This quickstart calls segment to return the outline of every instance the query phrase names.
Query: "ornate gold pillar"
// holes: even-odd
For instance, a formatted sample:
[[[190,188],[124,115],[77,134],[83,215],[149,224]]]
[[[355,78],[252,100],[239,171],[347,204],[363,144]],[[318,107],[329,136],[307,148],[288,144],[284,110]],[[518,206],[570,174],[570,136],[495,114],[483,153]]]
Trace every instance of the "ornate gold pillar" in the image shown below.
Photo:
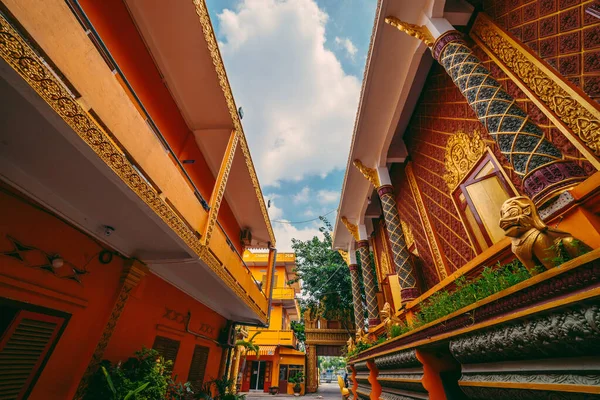
[[[233,380],[234,384],[233,389],[235,393],[237,390],[238,377],[241,357],[241,348],[240,346],[236,346],[232,362],[232,366],[231,373],[229,378]]]
[[[486,128],[498,145],[500,150],[512,165],[515,172],[521,177],[525,191],[537,204],[541,204],[575,185],[586,178],[583,169],[573,162],[565,159],[561,151],[545,138],[542,131],[517,104],[514,98],[508,94],[483,65],[464,40],[462,34],[455,30],[446,30],[435,39],[426,26],[418,26],[406,23],[394,17],[387,17],[385,21],[400,30],[423,41],[431,50],[435,59],[443,66],[476,114],[479,120]]]
[[[346,217],[342,217],[342,221],[357,241],[356,246],[360,257],[362,270],[363,284],[365,292],[366,305],[369,322],[369,327],[374,327],[380,323],[379,314],[379,309],[376,296],[377,288],[374,272],[374,267],[370,257],[369,244],[366,235],[366,229],[363,233],[362,238],[359,232],[359,228],[348,221]]]
[[[121,277],[121,287],[117,298],[101,336],[86,370],[81,379],[74,398],[77,400],[82,399],[88,386],[90,377],[94,374],[103,357],[105,351],[119,319],[128,300],[131,292],[145,275],[148,268],[137,260],[128,260]]]
[[[401,222],[392,186],[388,184],[381,185],[379,176],[377,170],[364,166],[361,161],[357,159],[353,163],[361,172],[376,188],[380,199],[386,227],[392,250],[392,254],[397,275],[398,275],[401,287],[401,302],[404,304],[418,297],[419,293],[413,267],[410,262],[410,256],[402,228]]]
[[[364,310],[360,285],[359,272],[359,268],[356,262],[356,255],[342,250],[338,250],[344,260],[349,268],[351,281],[353,301],[353,305],[355,320],[355,326],[364,331]]]
[[[306,344],[306,357],[307,361],[306,366],[307,371],[306,374],[306,393],[313,393],[317,391],[318,387],[317,354],[316,349],[316,345],[312,344]]]

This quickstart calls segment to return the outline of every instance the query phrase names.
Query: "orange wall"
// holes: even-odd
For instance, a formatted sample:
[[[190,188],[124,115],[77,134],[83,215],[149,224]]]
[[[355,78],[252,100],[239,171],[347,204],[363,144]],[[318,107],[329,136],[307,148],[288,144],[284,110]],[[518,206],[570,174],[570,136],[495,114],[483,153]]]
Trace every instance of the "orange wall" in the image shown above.
[[[176,104],[167,88],[163,83],[159,73],[122,0],[79,0],[81,6],[146,109],[176,154],[181,159],[195,159],[195,163],[185,165],[186,169],[204,198],[208,201],[212,192],[215,180],[208,166]],[[241,253],[240,228],[227,202],[223,200],[219,214],[219,220],[236,247]]]
[[[39,262],[39,251],[29,252],[28,265],[8,256],[0,256],[0,297],[49,308],[72,314],[65,329],[38,380],[29,398],[47,400],[72,398],[102,333],[117,297],[120,279],[125,260],[115,255],[111,263],[106,265],[100,264],[97,257],[102,248],[95,241],[56,217],[30,204],[10,193],[0,184],[0,252],[12,251],[12,243],[7,239],[8,235],[23,244],[40,249],[49,254],[59,254],[66,261],[81,269],[85,267],[89,273],[81,277],[82,285],[70,280],[60,279],[49,272],[34,268]],[[216,339],[226,322],[225,318],[206,307],[153,274],[149,273],[132,292],[103,357],[112,361],[125,360],[142,347],[152,347],[156,336],[163,336],[180,341],[180,346],[173,372],[182,380],[187,379],[195,344],[210,347],[208,365],[205,375],[206,380],[217,377],[222,350],[212,342],[185,333],[185,324],[164,318],[166,307],[186,315],[189,309],[192,314],[190,329],[199,332],[202,323],[210,325],[214,330],[203,334]],[[66,264],[56,273],[61,274],[70,272]]]
[[[197,332],[201,329],[201,323],[210,325],[213,329],[212,333],[201,333],[216,340],[219,332],[226,325],[226,319],[155,275],[149,274],[140,283],[127,303],[120,320],[105,354],[105,358],[112,361],[125,360],[143,346],[151,348],[157,335],[167,337],[180,342],[179,350],[174,364],[174,373],[182,382],[187,379],[195,345],[209,347],[209,357],[205,374],[205,380],[218,377],[218,371],[221,358],[222,349],[212,342],[204,339],[196,338],[192,335],[185,333],[185,327],[183,323],[170,320],[165,317],[166,307],[186,316],[189,310],[192,316],[190,324],[190,330]]]
[[[81,278],[82,284],[58,278],[48,272],[27,266],[15,259],[0,255],[0,296],[69,313],[72,315],[63,333],[28,399],[61,400],[72,397],[92,355],[116,299],[118,283],[125,261],[116,255],[108,266],[100,264],[96,255],[103,249],[87,236],[53,216],[29,205],[4,191],[0,188],[0,252],[11,250],[11,244],[5,237],[9,235],[25,245],[33,246],[51,254],[60,254],[64,259],[80,268],[85,267],[89,273]],[[58,273],[68,272],[66,264]],[[35,261],[32,257],[31,264],[38,265]]]

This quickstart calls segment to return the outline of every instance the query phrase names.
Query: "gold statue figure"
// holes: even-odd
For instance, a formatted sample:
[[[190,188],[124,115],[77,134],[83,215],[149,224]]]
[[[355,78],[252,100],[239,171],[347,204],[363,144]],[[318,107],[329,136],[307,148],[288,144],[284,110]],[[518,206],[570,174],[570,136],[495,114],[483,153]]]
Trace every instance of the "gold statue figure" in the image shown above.
[[[353,352],[356,348],[356,346],[352,337],[349,337],[348,341],[347,342],[347,352],[349,353]]]
[[[399,326],[402,321],[397,317],[394,314],[389,303],[387,301],[381,311],[380,309],[380,314],[387,333],[387,336],[390,337],[391,333],[392,326]]]
[[[574,258],[591,249],[588,245],[576,239],[569,233],[548,227],[541,219],[532,200],[525,196],[518,196],[506,200],[501,207],[501,217],[498,225],[505,231],[506,236],[511,237],[512,243],[512,251],[533,276],[536,272],[535,267],[540,264],[549,269],[555,266],[553,259],[560,256],[558,246],[562,241],[562,246],[569,256]]]
[[[364,330],[359,327],[357,327],[356,334],[356,344],[362,343],[364,344],[368,344],[370,341],[367,335]]]

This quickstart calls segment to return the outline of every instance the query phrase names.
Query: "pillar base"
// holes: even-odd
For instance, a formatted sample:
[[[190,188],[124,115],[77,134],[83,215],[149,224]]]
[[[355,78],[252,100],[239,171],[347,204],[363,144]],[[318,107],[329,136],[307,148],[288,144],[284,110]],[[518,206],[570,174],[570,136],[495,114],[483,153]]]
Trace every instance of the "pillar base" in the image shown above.
[[[419,297],[419,290],[416,288],[403,288],[405,289],[401,289],[401,298],[402,304],[404,304],[413,300]]]

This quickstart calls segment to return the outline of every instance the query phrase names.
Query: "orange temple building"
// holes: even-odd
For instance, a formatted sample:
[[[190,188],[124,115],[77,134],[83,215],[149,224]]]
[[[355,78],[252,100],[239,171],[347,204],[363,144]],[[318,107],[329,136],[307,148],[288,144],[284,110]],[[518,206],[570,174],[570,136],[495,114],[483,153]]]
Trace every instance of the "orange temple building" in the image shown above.
[[[444,399],[600,399],[600,329],[600,258],[600,22],[595,1],[543,0],[394,1],[382,0],[378,4],[332,246],[346,258],[353,285],[356,337],[349,338],[348,353],[354,398],[375,400]]]
[[[1,0],[0,9],[0,237],[0,399],[84,399],[90,378],[102,360],[123,361],[144,347],[153,348],[173,363],[173,375],[200,388],[205,381],[231,374],[235,324],[270,326],[271,286],[261,286],[240,255],[250,247],[268,248],[262,268],[267,280],[274,280],[275,240],[248,147],[204,1],[88,0]]]

